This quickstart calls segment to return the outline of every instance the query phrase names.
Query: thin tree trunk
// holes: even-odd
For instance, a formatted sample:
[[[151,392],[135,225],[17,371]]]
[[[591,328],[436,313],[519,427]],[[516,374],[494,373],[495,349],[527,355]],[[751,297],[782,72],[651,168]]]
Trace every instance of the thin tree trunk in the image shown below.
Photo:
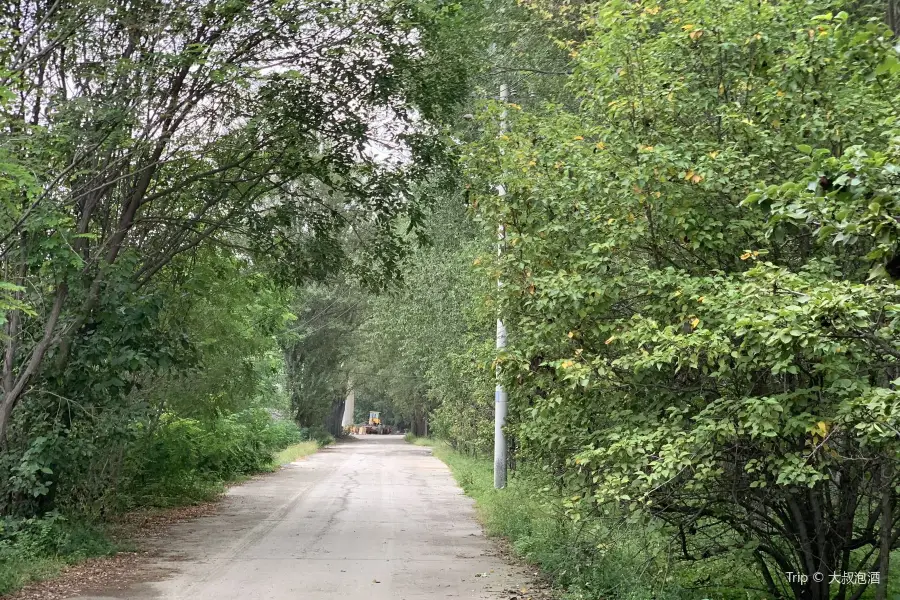
[[[2,378],[3,392],[4,397],[10,394],[14,387],[14,380],[15,358],[18,348],[18,338],[21,327],[21,311],[18,309],[14,309],[9,313],[6,331],[7,340],[3,366],[3,374]],[[23,285],[27,266],[23,256],[14,283],[19,286]],[[14,300],[21,302],[23,298],[22,292],[16,291],[14,294]],[[22,243],[24,249],[24,239]]]
[[[875,600],[887,600],[887,588],[889,573],[890,555],[892,542],[893,504],[893,464],[890,458],[886,458],[882,470],[881,515],[879,561],[879,583],[876,590]]]
[[[900,36],[900,0],[888,0],[886,10],[886,22],[894,33],[895,36]]]
[[[22,397],[26,387],[39,368],[47,351],[52,343],[56,330],[56,326],[66,299],[68,295],[68,286],[63,283],[58,286],[54,303],[46,322],[43,337],[35,347],[25,368],[19,376],[10,390],[4,389],[3,397],[0,401],[0,448],[5,446],[10,421],[13,409]]]

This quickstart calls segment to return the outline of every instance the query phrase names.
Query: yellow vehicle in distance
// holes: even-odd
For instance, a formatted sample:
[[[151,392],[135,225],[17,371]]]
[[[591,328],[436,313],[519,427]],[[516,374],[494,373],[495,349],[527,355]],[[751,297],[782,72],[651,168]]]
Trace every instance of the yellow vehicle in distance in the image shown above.
[[[388,434],[392,433],[392,427],[381,424],[380,412],[376,411],[370,411],[368,421],[365,425],[358,425],[351,428],[353,433],[360,434]]]

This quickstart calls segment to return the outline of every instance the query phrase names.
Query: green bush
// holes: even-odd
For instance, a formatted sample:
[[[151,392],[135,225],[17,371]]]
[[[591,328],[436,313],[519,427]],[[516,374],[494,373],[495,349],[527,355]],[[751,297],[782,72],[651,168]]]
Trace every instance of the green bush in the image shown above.
[[[101,529],[82,521],[71,521],[56,513],[40,518],[17,519],[6,517],[0,519],[0,595],[8,593],[32,581],[55,575],[67,564],[93,556],[112,554],[116,549]]]
[[[705,597],[726,598],[744,598],[740,592],[720,589],[712,596],[697,595],[699,583],[707,574],[666,563],[668,539],[657,530],[647,527],[645,523],[631,523],[617,516],[604,520],[595,518],[575,521],[566,514],[566,504],[572,499],[563,491],[549,486],[546,474],[541,471],[519,470],[510,477],[508,487],[502,491],[493,489],[492,461],[465,455],[440,442],[434,443],[414,437],[413,443],[435,446],[434,454],[447,463],[463,490],[476,500],[478,512],[488,534],[507,538],[517,555],[540,567],[571,600],[597,600],[611,598],[619,600],[692,600]],[[737,587],[746,582],[749,572],[730,563],[719,566],[722,572],[731,572]]]
[[[126,508],[145,505],[166,506],[209,499],[221,491],[223,483],[273,468],[274,454],[286,447],[309,438],[309,433],[289,421],[272,419],[266,411],[261,409],[250,409],[206,422],[166,415],[154,431],[148,433],[130,451],[127,471],[129,475],[122,499]]]
[[[326,432],[322,431],[321,433],[317,433],[312,439],[317,442],[319,447],[324,447],[333,443],[334,443],[335,439],[332,435]]]
[[[638,519],[649,514],[667,525],[679,560],[701,563],[725,554],[758,571],[757,586],[775,597],[822,598],[860,594],[845,582],[815,581],[813,573],[868,572],[887,567],[882,554],[900,535],[898,522],[880,517],[900,510],[898,351],[900,344],[900,225],[900,131],[897,118],[900,70],[894,34],[860,2],[673,1],[585,3],[583,37],[570,41],[572,74],[565,89],[579,102],[531,107],[492,106],[482,114],[483,138],[462,153],[472,179],[470,201],[486,223],[504,223],[504,252],[483,267],[505,283],[486,300],[502,312],[511,343],[496,358],[509,395],[509,427],[522,459],[542,464],[579,502],[569,516],[600,518],[611,503]],[[711,584],[724,584],[729,570],[716,569]],[[788,572],[806,573],[805,583],[789,581]]]
[[[116,549],[102,529],[93,524],[106,512],[128,510],[145,506],[166,507],[212,499],[223,490],[225,482],[274,468],[276,452],[310,438],[310,431],[302,430],[290,421],[274,419],[264,409],[252,409],[209,420],[183,418],[167,413],[153,426],[142,426],[126,447],[119,484],[91,503],[69,503],[64,506],[78,516],[67,518],[53,511],[33,518],[0,517],[0,595],[13,591],[30,582],[54,576],[66,565],[89,557],[114,553]],[[37,466],[32,471],[40,472],[42,461],[31,459]]]

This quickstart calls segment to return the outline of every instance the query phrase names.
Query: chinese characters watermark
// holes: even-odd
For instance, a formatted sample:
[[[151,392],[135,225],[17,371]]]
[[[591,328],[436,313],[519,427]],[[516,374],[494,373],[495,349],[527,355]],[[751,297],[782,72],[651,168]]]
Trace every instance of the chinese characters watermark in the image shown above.
[[[802,585],[807,583],[811,580],[814,582],[823,582],[828,577],[829,584],[862,585],[880,583],[880,572],[849,572],[825,574],[820,572],[816,572],[811,575],[805,573],[791,572],[786,572],[785,574],[789,583],[798,583]]]

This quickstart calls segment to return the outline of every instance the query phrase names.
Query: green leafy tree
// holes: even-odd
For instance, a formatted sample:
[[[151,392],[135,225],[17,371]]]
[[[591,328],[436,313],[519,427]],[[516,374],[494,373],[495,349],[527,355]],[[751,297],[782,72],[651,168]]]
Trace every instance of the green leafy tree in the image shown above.
[[[859,598],[866,587],[830,582],[832,572],[879,571],[886,583],[890,552],[897,545],[898,319],[896,272],[898,54],[889,30],[854,3],[755,3],[693,1],[680,3],[607,1],[576,12],[582,35],[568,43],[574,65],[568,88],[579,104],[518,110],[517,105],[493,106],[484,113],[485,137],[465,155],[484,220],[506,225],[505,253],[495,264],[501,275],[500,306],[509,323],[512,347],[500,357],[524,457],[544,464],[574,496],[567,509],[576,520],[612,511],[651,516],[667,524],[680,555],[686,561],[730,560],[757,566],[759,586],[778,598]],[[809,574],[808,580],[787,579],[786,572]],[[498,131],[503,112],[510,130]],[[885,582],[875,592],[885,598]]]
[[[23,300],[36,308],[35,316],[12,312],[0,407],[0,438],[6,437],[12,412],[51,356],[53,372],[61,375],[83,349],[92,324],[123,295],[138,293],[177,255],[209,243],[235,245],[268,264],[280,280],[292,282],[323,275],[343,266],[372,279],[391,273],[400,249],[391,222],[401,213],[415,226],[418,212],[401,191],[427,168],[433,147],[419,142],[411,110],[415,62],[415,9],[403,3],[273,2],[268,0],[198,4],[189,2],[124,4],[111,0],[81,0],[50,4],[18,3],[0,17],[0,55],[7,67],[2,83],[14,93],[3,111],[9,132],[2,137],[4,152],[23,156],[40,187],[7,203],[0,228],[0,249],[11,284],[35,291]],[[352,223],[370,251],[352,265],[338,240]],[[401,146],[413,160],[404,164],[376,159],[383,143]],[[377,125],[385,117],[394,123],[387,131]]]
[[[69,2],[10,4],[0,17],[0,247],[4,361],[0,378],[0,510],[30,514],[71,506],[97,508],[99,495],[125,472],[136,482],[142,470],[165,473],[165,458],[210,451],[237,452],[264,432],[256,407],[288,407],[290,371],[273,336],[284,328],[291,297],[283,291],[344,272],[375,290],[395,276],[409,238],[421,227],[421,210],[411,189],[442,163],[441,139],[427,135],[453,100],[451,86],[422,85],[457,67],[453,58],[436,62],[431,53],[439,9],[429,3],[411,2],[137,2],[76,0]],[[183,444],[184,455],[168,447],[198,428],[213,438],[209,444]],[[149,445],[160,464],[131,460]],[[235,470],[210,470],[224,477]]]
[[[331,282],[327,284],[309,285],[299,290],[294,301],[294,318],[280,335],[284,358],[287,385],[293,417],[303,427],[323,429],[335,437],[341,433],[341,425],[346,397],[352,383],[350,364],[353,354],[352,341],[354,333],[359,326],[365,309],[366,295],[349,283]]]
[[[408,424],[416,434],[436,434],[461,450],[483,454],[492,446],[493,416],[493,350],[495,339],[496,304],[482,300],[494,283],[487,281],[473,263],[495,240],[495,230],[485,231],[467,213],[478,203],[459,176],[458,164],[445,165],[444,176],[416,190],[431,209],[426,215],[425,244],[418,245],[402,264],[403,284],[391,287],[382,297],[373,298],[357,339],[358,385],[363,397],[377,398],[396,420]],[[437,26],[430,30],[431,66],[452,73],[452,79],[439,82],[428,79],[429,85],[454,85],[456,102],[445,108],[449,124],[443,133],[455,157],[465,142],[480,137],[482,124],[471,117],[486,97],[495,97],[504,83],[524,106],[540,104],[544,99],[565,94],[559,85],[568,74],[568,55],[549,38],[545,19],[522,3],[506,0],[444,4],[427,14]],[[452,60],[453,70],[442,64]]]
[[[358,386],[374,395],[388,397],[393,414],[410,424],[415,434],[436,433],[458,447],[482,452],[490,442],[492,413],[492,380],[490,366],[494,319],[490,308],[478,304],[484,291],[482,278],[472,269],[472,262],[486,245],[478,228],[468,220],[464,203],[458,194],[444,192],[437,186],[425,188],[421,193],[434,195],[429,216],[431,223],[425,230],[429,243],[418,248],[403,264],[404,278],[402,284],[370,302],[368,313],[357,338]]]

